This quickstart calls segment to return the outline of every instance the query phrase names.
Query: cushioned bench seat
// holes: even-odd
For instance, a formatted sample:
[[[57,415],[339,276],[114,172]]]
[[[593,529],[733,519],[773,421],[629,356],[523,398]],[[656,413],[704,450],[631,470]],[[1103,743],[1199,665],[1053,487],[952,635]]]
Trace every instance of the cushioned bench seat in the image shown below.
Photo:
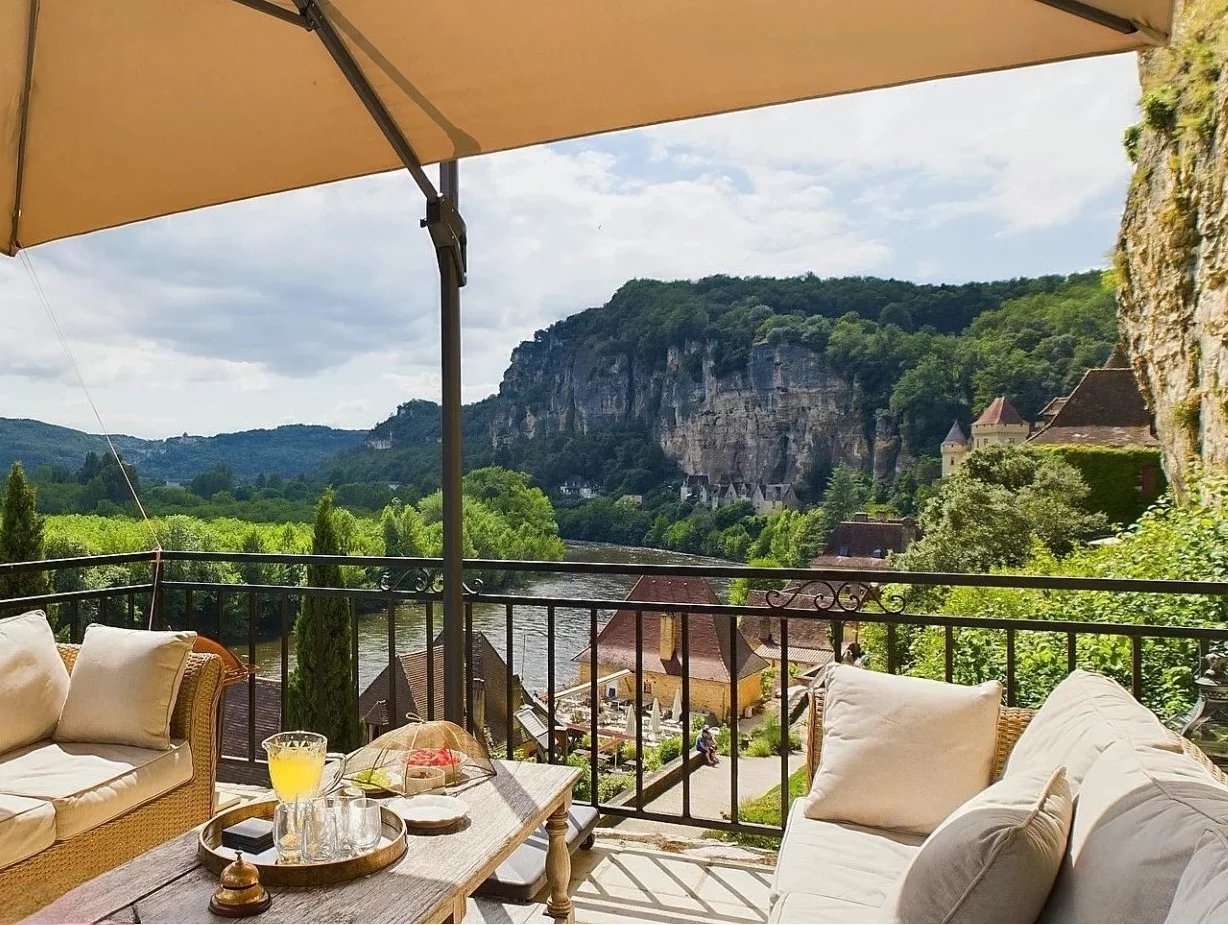
[[[529,901],[543,889],[546,883],[546,861],[548,838],[544,828],[540,828],[505,861],[496,870],[477,891],[479,895],[498,897],[512,900]],[[570,853],[591,837],[596,829],[598,811],[590,806],[573,806],[569,812],[567,844]]]
[[[191,750],[186,741],[175,741],[169,750],[143,749],[134,746],[42,741],[0,756],[0,794],[46,801],[54,810],[55,841],[64,841],[121,816],[192,779],[193,769]]]
[[[52,845],[55,839],[55,811],[52,804],[41,800],[0,793],[0,869],[32,856]]]
[[[772,882],[773,920],[796,921],[875,921],[881,919],[883,903],[924,840],[924,836],[811,819],[804,814],[804,801],[798,799],[791,809]]]

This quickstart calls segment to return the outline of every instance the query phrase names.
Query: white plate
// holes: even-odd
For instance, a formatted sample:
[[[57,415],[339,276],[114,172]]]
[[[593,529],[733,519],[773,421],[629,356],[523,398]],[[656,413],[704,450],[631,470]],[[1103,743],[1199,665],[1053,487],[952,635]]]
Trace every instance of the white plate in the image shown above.
[[[408,797],[398,798],[388,801],[387,806],[403,818],[409,827],[434,829],[444,828],[455,824],[466,817],[468,813],[468,805],[457,798],[441,795],[421,794]]]

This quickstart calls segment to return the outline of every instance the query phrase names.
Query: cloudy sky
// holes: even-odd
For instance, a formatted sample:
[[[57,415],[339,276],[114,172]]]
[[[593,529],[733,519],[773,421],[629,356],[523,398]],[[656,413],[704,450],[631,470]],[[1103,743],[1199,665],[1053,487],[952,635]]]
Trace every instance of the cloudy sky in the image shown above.
[[[1113,243],[1129,171],[1120,143],[1123,127],[1137,119],[1135,58],[1129,55],[935,83],[700,120],[474,159],[461,164],[462,200],[470,234],[470,284],[463,292],[465,398],[480,399],[496,388],[513,346],[559,318],[604,301],[628,277],[693,278],[711,274],[872,274],[921,281],[958,281],[1068,272],[1104,265]],[[437,279],[416,190],[402,175],[387,175],[210,209],[35,248],[28,253],[109,429],[147,437],[228,431],[297,421],[367,429],[410,397],[438,399]],[[0,416],[35,418],[94,431],[98,428],[21,263],[0,256],[0,302],[7,361],[0,370]]]

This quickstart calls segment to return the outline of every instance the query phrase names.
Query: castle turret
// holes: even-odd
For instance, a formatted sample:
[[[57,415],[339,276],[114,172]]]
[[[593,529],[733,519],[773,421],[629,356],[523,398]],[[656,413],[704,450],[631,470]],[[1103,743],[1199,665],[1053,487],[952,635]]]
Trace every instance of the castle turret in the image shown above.
[[[995,398],[971,427],[971,449],[975,450],[985,446],[999,444],[1023,444],[1031,433],[1031,426],[1019,413],[1005,396]]]
[[[962,463],[964,457],[968,451],[968,441],[957,420],[941,443],[942,469],[942,477],[947,477],[954,473]]]

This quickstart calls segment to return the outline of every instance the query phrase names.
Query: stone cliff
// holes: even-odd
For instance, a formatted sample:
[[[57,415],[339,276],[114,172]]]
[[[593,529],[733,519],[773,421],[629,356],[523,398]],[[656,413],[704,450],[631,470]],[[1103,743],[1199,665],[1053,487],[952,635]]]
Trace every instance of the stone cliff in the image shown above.
[[[711,343],[691,342],[670,348],[664,361],[648,362],[628,354],[596,350],[584,340],[547,331],[516,349],[501,386],[493,428],[496,441],[503,435],[533,437],[552,432],[581,431],[627,424],[644,425],[685,472],[732,480],[794,482],[844,461],[888,479],[894,472],[897,441],[887,429],[879,435],[858,410],[858,387],[830,368],[822,356],[801,346],[758,344],[750,348],[746,362],[731,369],[718,369]]]
[[[1180,0],[1172,44],[1140,56],[1143,122],[1127,131],[1125,144],[1136,165],[1125,208],[1115,264],[1118,275],[1121,330],[1145,396],[1155,415],[1170,480],[1180,489],[1191,461],[1222,472],[1228,464],[1228,267],[1228,227],[1225,210],[1225,185],[1228,181],[1228,75],[1222,67],[1228,56],[1228,3],[1223,0]]]

